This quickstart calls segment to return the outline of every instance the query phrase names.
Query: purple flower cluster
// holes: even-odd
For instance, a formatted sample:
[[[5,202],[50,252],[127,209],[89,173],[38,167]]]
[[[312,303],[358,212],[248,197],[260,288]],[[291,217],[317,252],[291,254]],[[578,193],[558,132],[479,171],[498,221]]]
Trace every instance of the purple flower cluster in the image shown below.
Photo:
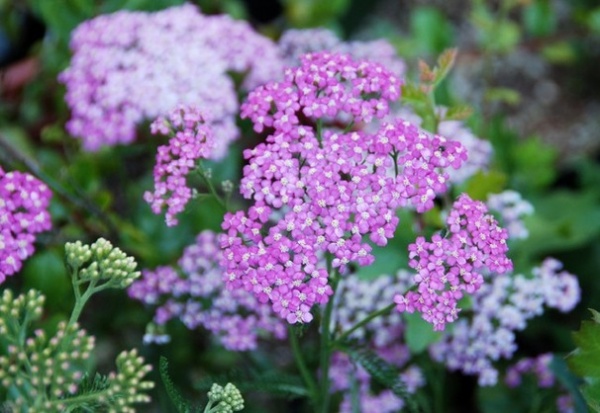
[[[52,194],[48,187],[42,182],[28,174],[17,171],[5,172],[0,166],[0,285],[7,277],[16,273],[21,269],[23,261],[34,253],[35,234],[51,229],[51,220],[48,208]]]
[[[546,353],[533,358],[525,358],[520,360],[515,364],[507,369],[505,377],[505,382],[509,387],[514,388],[520,386],[522,382],[522,375],[531,373],[535,376],[538,388],[552,388],[557,384],[554,373],[552,371],[550,365],[554,356],[550,353]],[[571,396],[563,386],[558,386],[562,394],[556,400],[556,405],[558,413],[570,413],[574,412],[573,405],[573,401]]]
[[[409,245],[409,266],[417,271],[414,280],[417,286],[416,290],[396,295],[394,299],[400,312],[421,312],[423,319],[434,325],[434,330],[443,330],[446,323],[456,321],[459,310],[457,303],[465,292],[472,295],[478,291],[483,283],[483,271],[489,271],[501,274],[511,270],[513,264],[506,255],[508,249],[506,243],[508,236],[507,231],[501,228],[482,202],[473,200],[464,193],[456,201],[446,220],[448,232],[444,238],[441,234],[434,234],[430,242],[423,237],[418,237],[415,243]]]
[[[224,347],[230,350],[243,351],[255,349],[260,335],[271,335],[280,340],[286,336],[286,329],[284,323],[274,315],[268,306],[261,305],[254,296],[242,290],[226,290],[223,283],[221,270],[218,265],[221,253],[218,247],[217,235],[210,231],[204,231],[198,235],[195,243],[187,247],[178,263],[178,268],[167,266],[159,267],[154,270],[144,270],[140,279],[132,284],[128,290],[129,296],[150,305],[157,306],[153,321],[160,326],[177,317],[190,329],[202,327],[216,335]],[[159,336],[160,340],[164,342],[165,336]]]
[[[392,302],[395,289],[403,286],[408,287],[408,278],[403,269],[395,276],[383,275],[371,280],[363,280],[356,277],[348,277],[343,279],[338,286],[334,311],[334,321],[333,328],[342,332],[346,331],[370,314],[381,309]],[[404,369],[400,376],[409,393],[413,393],[425,383],[421,370],[414,366],[406,367],[411,353],[404,343],[404,327],[401,314],[397,312],[391,313],[377,317],[361,328],[356,330],[348,337],[362,346],[369,348],[400,371]],[[357,381],[359,402],[361,407],[360,412],[397,412],[406,402],[389,390],[376,393],[372,391],[370,375],[359,365],[355,365],[347,355],[334,352],[330,374],[333,392],[343,392],[343,400],[340,408],[340,412],[352,412],[351,391],[353,378]]]
[[[214,138],[211,129],[206,125],[206,121],[201,111],[194,107],[180,106],[170,112],[168,118],[159,117],[151,125],[152,134],[172,135],[168,144],[159,147],[156,158],[156,164],[153,171],[155,186],[154,192],[145,191],[144,198],[151,206],[154,213],[160,214],[166,206],[166,222],[168,226],[175,226],[179,221],[174,217],[184,210],[186,204],[192,197],[192,189],[187,186],[186,177],[196,166],[198,159],[209,158],[214,148]]]
[[[372,247],[365,238],[382,247],[392,237],[398,222],[396,208],[411,206],[421,213],[431,208],[436,194],[446,191],[447,167],[458,168],[466,157],[463,146],[439,136],[430,136],[407,122],[384,123],[375,133],[338,129],[336,121],[341,113],[350,116],[354,124],[386,116],[390,102],[399,97],[401,81],[379,64],[353,59],[348,56],[324,52],[302,56],[301,66],[287,69],[283,81],[264,85],[253,91],[242,106],[242,115],[251,119],[257,132],[269,130],[266,142],[244,153],[249,162],[244,168],[240,192],[254,203],[246,213],[227,214],[222,226],[225,232],[221,239],[226,281],[230,288],[241,288],[254,293],[262,303],[271,301],[274,311],[291,323],[312,321],[312,305],[326,303],[332,293],[323,259],[325,252],[332,256],[332,265],[343,273],[351,261],[362,266],[373,263]]]
[[[238,131],[235,122],[238,104],[234,82],[226,72],[231,71],[248,73],[245,80],[247,87],[253,87],[280,76],[282,65],[277,46],[271,41],[255,32],[248,23],[225,16],[204,16],[195,7],[188,4],[153,13],[125,11],[100,16],[79,25],[73,32],[70,44],[73,54],[70,66],[58,78],[66,87],[66,100],[73,114],[67,125],[68,132],[83,140],[84,150],[95,151],[104,146],[133,142],[136,135],[136,126],[145,120],[164,115],[178,104],[197,105],[210,119],[219,143],[212,157],[222,157],[227,144],[237,137]]]
[[[489,194],[487,204],[490,209],[496,211],[500,214],[502,221],[508,232],[510,239],[523,239],[528,237],[529,233],[523,222],[525,216],[533,214],[534,210],[532,205],[521,197],[518,192],[511,190],[506,190],[498,194]]]
[[[473,296],[472,310],[473,314],[472,318],[461,318],[454,325],[452,331],[445,333],[442,340],[430,347],[431,356],[436,360],[445,363],[449,369],[462,371],[466,374],[479,375],[479,385],[494,385],[497,381],[498,373],[492,362],[502,358],[510,359],[517,348],[515,341],[515,331],[523,330],[526,326],[527,320],[543,313],[543,307],[555,308],[563,312],[569,312],[580,300],[580,290],[576,277],[563,270],[560,262],[548,257],[541,266],[534,269],[530,278],[520,275],[505,274],[493,276],[491,282],[484,284]]]

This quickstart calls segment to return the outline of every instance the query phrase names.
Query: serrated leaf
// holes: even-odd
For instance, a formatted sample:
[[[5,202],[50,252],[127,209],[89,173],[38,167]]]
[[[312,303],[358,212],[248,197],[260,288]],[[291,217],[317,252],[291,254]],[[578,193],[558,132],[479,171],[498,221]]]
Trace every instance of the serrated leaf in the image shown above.
[[[368,372],[370,376],[382,385],[391,390],[396,395],[405,401],[408,412],[419,412],[419,409],[415,402],[414,398],[408,392],[404,383],[400,378],[399,372],[397,368],[380,357],[374,352],[369,349],[362,347],[356,347],[350,343],[344,350],[354,362],[362,366]]]
[[[446,77],[452,68],[455,62],[458,52],[456,48],[451,48],[445,50],[439,57],[437,61],[437,65],[434,70],[435,74],[434,84],[437,85],[443,81]]]
[[[171,401],[175,407],[178,413],[190,413],[192,410],[189,404],[185,401],[183,397],[172,381],[168,372],[168,362],[165,357],[161,356],[159,363],[159,370],[161,378],[163,382],[168,395]]]
[[[468,105],[455,105],[457,106],[450,107],[444,116],[444,120],[464,120],[468,118],[472,115],[473,111],[472,107]]]
[[[427,96],[418,86],[411,83],[407,83],[402,86],[402,99],[414,104],[415,103],[427,104],[428,100]]]

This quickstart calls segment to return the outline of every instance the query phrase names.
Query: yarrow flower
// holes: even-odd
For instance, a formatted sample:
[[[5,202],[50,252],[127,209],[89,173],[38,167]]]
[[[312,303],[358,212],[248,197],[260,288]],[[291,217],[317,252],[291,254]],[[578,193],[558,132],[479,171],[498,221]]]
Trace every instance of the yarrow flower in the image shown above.
[[[510,239],[523,239],[528,237],[529,233],[523,222],[524,216],[532,215],[534,211],[533,207],[528,201],[524,200],[518,192],[511,190],[506,190],[498,194],[489,194],[487,204],[490,209],[498,212],[508,232]]]
[[[418,237],[415,243],[409,246],[409,266],[417,271],[414,280],[417,287],[415,291],[399,294],[394,298],[398,311],[411,313],[417,311],[422,314],[423,319],[434,325],[434,330],[443,330],[446,323],[456,321],[459,310],[457,303],[465,293],[472,295],[480,289],[483,283],[483,272],[487,270],[501,275],[512,269],[512,263],[506,255],[508,249],[506,242],[508,236],[507,231],[501,228],[482,202],[473,200],[467,195],[463,193],[454,204],[447,218],[448,234],[444,237],[440,234],[434,234],[430,242],[423,237]]]
[[[534,268],[531,277],[510,274],[492,275],[489,283],[485,283],[472,297],[472,318],[461,318],[454,325],[452,330],[444,334],[442,340],[430,346],[430,353],[435,360],[445,363],[450,370],[460,370],[466,374],[477,375],[481,386],[496,385],[499,373],[492,363],[502,358],[510,359],[518,347],[515,342],[515,331],[523,330],[527,324],[527,320],[542,314],[545,306],[549,308],[555,308],[562,312],[571,311],[580,300],[580,289],[576,276],[562,270],[562,263],[552,258],[548,258],[538,267]]]
[[[212,156],[216,158],[222,157],[228,144],[239,136],[235,121],[238,105],[235,86],[227,71],[246,73],[245,88],[253,88],[280,75],[282,64],[276,44],[255,32],[247,22],[235,20],[227,16],[208,16],[201,14],[195,6],[188,4],[153,13],[125,11],[100,16],[82,23],[73,32],[70,45],[73,55],[70,66],[60,74],[59,80],[66,85],[66,100],[71,110],[71,117],[66,126],[70,134],[83,140],[83,148],[88,151],[95,151],[105,146],[132,142],[136,136],[136,126],[145,120],[164,115],[178,104],[199,106],[203,112],[211,112],[211,125],[220,141]]]
[[[218,263],[221,253],[218,247],[216,234],[210,231],[203,231],[197,238],[195,243],[186,248],[176,267],[165,266],[150,270],[144,270],[140,279],[132,284],[128,291],[129,296],[150,305],[157,306],[153,322],[160,326],[175,318],[180,319],[188,329],[202,327],[216,335],[226,349],[238,351],[254,350],[261,335],[270,335],[278,339],[286,338],[285,324],[274,315],[269,307],[261,303],[251,294],[242,290],[226,290]],[[164,333],[157,337],[165,341]],[[146,337],[146,341],[152,341],[152,337]]]
[[[459,169],[448,170],[449,182],[456,185],[464,182],[479,172],[488,170],[493,154],[493,148],[490,142],[475,136],[471,129],[466,126],[464,122],[456,120],[443,120],[438,123],[436,133],[441,135],[449,139],[459,142],[465,149],[468,154],[468,157]],[[390,115],[386,118],[400,117],[420,127],[424,120],[413,111],[411,107],[402,104],[401,106],[392,108]],[[443,107],[437,108],[438,115],[442,118],[447,109]]]
[[[0,285],[7,277],[20,271],[23,261],[33,254],[34,248],[35,234],[51,229],[51,219],[48,209],[52,194],[47,185],[27,173],[16,171],[5,172],[0,166]]]
[[[151,133],[171,136],[167,145],[159,146],[156,158],[156,164],[153,171],[155,186],[154,192],[145,191],[144,198],[151,206],[154,213],[160,214],[166,206],[167,210],[165,218],[168,226],[175,226],[178,222],[176,215],[184,210],[186,204],[192,198],[193,192],[191,188],[187,186],[186,177],[196,166],[197,161],[202,158],[209,158],[214,150],[215,142],[212,131],[207,125],[203,113],[195,107],[178,106],[170,112],[168,118],[159,117],[151,125]]]
[[[323,254],[331,254],[333,267],[344,273],[351,262],[364,266],[373,263],[372,247],[365,237],[381,247],[392,237],[398,222],[395,212],[399,207],[413,207],[420,213],[432,208],[435,196],[446,191],[447,167],[459,168],[466,156],[463,146],[440,136],[430,136],[409,123],[401,120],[384,124],[374,133],[341,130],[337,126],[342,113],[355,124],[386,116],[390,102],[399,97],[401,81],[379,64],[363,60],[354,60],[348,56],[323,52],[303,56],[301,66],[287,69],[283,81],[264,85],[253,91],[242,106],[242,116],[251,119],[257,132],[270,131],[265,143],[243,153],[250,162],[244,168],[241,189],[242,196],[255,201],[247,213],[226,214],[222,227],[225,232],[221,239],[226,282],[231,289],[241,288],[254,293],[262,303],[271,301],[274,311],[290,323],[311,322],[313,305],[326,303],[332,293]]]

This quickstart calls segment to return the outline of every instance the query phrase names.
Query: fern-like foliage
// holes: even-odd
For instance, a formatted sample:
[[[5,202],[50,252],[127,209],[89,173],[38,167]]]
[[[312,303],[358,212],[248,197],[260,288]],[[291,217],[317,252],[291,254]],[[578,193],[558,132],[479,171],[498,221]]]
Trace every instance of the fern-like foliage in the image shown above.
[[[161,356],[159,362],[159,372],[164,385],[168,395],[172,403],[175,407],[178,413],[191,413],[192,409],[191,405],[187,402],[176,387],[171,378],[168,372],[168,362],[165,357]],[[200,408],[199,408],[194,411],[200,411]]]
[[[361,365],[369,374],[375,380],[385,387],[391,389],[395,395],[401,398],[405,401],[407,411],[411,413],[419,413],[420,411],[414,400],[414,396],[408,392],[406,386],[400,377],[400,372],[397,367],[389,363],[370,349],[353,345],[346,342],[342,351],[346,352],[355,363]]]
[[[289,375],[274,371],[260,372],[244,372],[235,370],[224,374],[208,377],[195,383],[194,387],[199,390],[204,391],[209,389],[214,382],[234,382],[239,389],[244,392],[256,392],[267,393],[279,397],[291,399],[308,397],[308,391],[301,379],[297,376]]]

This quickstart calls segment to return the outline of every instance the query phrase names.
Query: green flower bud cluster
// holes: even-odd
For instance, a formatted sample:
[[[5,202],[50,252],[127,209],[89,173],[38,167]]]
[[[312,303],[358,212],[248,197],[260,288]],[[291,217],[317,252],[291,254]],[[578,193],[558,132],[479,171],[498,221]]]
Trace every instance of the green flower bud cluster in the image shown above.
[[[11,290],[5,290],[0,298],[0,337],[17,337],[24,327],[25,329],[28,323],[39,319],[42,313],[45,298],[39,291],[31,290],[25,294],[19,296],[15,298]]]
[[[2,407],[7,407],[12,412],[40,412],[49,413],[71,411],[79,407],[104,411],[122,412],[126,413],[135,411],[130,405],[137,403],[149,402],[149,396],[143,392],[153,387],[153,383],[142,379],[151,369],[135,350],[122,352],[116,359],[117,373],[111,373],[102,381],[100,386],[86,387],[84,366],[88,363],[95,345],[94,337],[89,335],[74,322],[60,322],[53,336],[41,329],[37,329],[30,335],[30,323],[41,317],[44,295],[32,290],[15,298],[11,290],[5,290],[0,298],[0,385],[7,390],[8,400]]]
[[[146,403],[150,401],[150,397],[143,392],[154,388],[154,382],[143,380],[144,376],[152,370],[151,366],[144,364],[144,359],[137,354],[137,350],[134,349],[130,351],[124,351],[119,354],[116,361],[117,367],[117,373],[112,373],[108,376],[110,385],[106,395],[107,399],[111,401],[109,411],[117,413],[133,413],[136,411],[130,405],[137,403]]]
[[[242,410],[244,407],[244,401],[240,392],[232,383],[228,383],[225,387],[223,387],[216,383],[212,385],[211,389],[208,393],[209,403],[204,413],[231,413]]]
[[[78,276],[80,280],[96,283],[100,281],[105,281],[106,286],[117,288],[125,288],[131,284],[134,280],[140,276],[140,271],[135,271],[137,264],[134,258],[128,256],[118,248],[113,246],[110,242],[101,238],[90,246],[82,244],[80,241],[65,244],[65,253],[67,263],[74,272],[78,272]]]

